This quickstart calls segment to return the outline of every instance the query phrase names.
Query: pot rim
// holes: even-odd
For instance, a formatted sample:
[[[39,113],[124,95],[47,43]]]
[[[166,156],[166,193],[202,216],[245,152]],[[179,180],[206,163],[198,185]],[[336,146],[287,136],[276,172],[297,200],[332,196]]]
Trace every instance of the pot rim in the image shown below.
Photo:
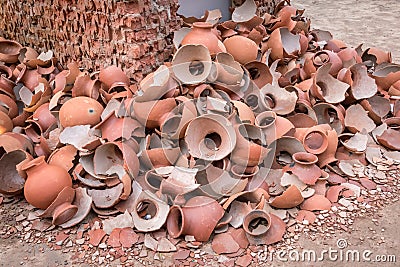
[[[309,165],[316,164],[318,161],[318,157],[315,155],[311,153],[305,152],[297,152],[292,155],[293,160],[297,163],[304,165]]]
[[[271,226],[272,220],[270,214],[266,212],[263,210],[256,209],[251,211],[244,217],[243,224],[243,228],[247,234],[251,235],[252,236],[260,236],[266,234],[269,230]],[[249,230],[248,226],[255,218],[260,218],[265,219],[268,223],[267,230],[266,228],[265,232],[259,234],[255,234],[251,231]]]

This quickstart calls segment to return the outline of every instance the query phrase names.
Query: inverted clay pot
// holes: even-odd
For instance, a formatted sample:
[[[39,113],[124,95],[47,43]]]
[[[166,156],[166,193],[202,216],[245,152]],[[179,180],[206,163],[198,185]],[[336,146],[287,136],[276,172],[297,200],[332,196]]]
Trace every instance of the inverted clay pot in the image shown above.
[[[215,114],[206,114],[192,120],[189,124],[186,130],[185,138],[190,154],[194,157],[206,160],[221,160],[231,153],[235,146],[237,138],[233,125],[223,116]]]
[[[219,40],[217,36],[212,32],[213,26],[211,23],[205,22],[193,22],[191,30],[182,40],[180,45],[189,45],[187,44],[196,45],[203,45],[209,49],[211,55],[213,55],[223,51],[219,45]]]
[[[187,201],[184,207],[182,207],[175,205],[171,207],[167,220],[167,229],[170,236],[174,238],[177,238],[182,235],[193,235],[197,241],[208,241],[214,229],[225,212],[219,203],[210,197],[202,196],[196,196]]]
[[[143,102],[135,102],[132,104],[134,117],[138,120],[141,124],[146,126],[146,128],[153,129],[161,126],[169,116],[171,111],[174,110],[177,104],[174,98],[168,98],[166,99]]]
[[[249,213],[245,216],[243,223],[243,228],[246,233],[247,238],[252,245],[267,245],[275,243],[282,240],[283,234],[285,233],[286,225],[280,218],[272,214],[267,213],[263,210],[254,210]]]
[[[266,146],[266,142],[264,134],[258,127],[253,125],[247,124],[241,124],[235,125],[236,139],[236,145],[234,149],[231,154],[231,161],[242,166],[246,166],[250,167],[258,165],[262,162],[267,154],[268,150],[265,146]]]
[[[78,210],[77,206],[71,204],[75,197],[75,190],[70,187],[65,187],[57,196],[56,198],[46,210],[38,215],[38,217],[53,217],[52,221],[53,225],[60,225],[67,222],[73,217],[74,217]]]
[[[76,97],[69,100],[63,104],[59,112],[59,116],[60,122],[63,127],[70,127],[78,125],[89,125],[93,126],[100,122],[102,113],[104,109],[102,105],[94,99],[87,97]]]
[[[293,174],[297,175],[300,180],[309,185],[314,185],[315,183],[321,175],[321,170],[316,164],[318,161],[318,157],[313,154],[304,152],[297,152],[292,156],[295,163],[293,167],[290,168]]]
[[[122,69],[114,65],[112,65],[100,70],[99,76],[99,80],[106,86],[106,89],[112,89],[112,88],[117,86],[128,87],[130,82],[129,78],[128,77]]]
[[[172,71],[177,79],[184,84],[198,84],[206,80],[210,73],[212,65],[210,53],[208,49],[203,45],[195,45],[189,44],[185,45],[178,49],[173,58],[172,63]]]
[[[242,64],[243,65],[249,62],[256,60],[258,55],[258,48],[257,44],[253,41],[243,36],[237,35],[226,39],[223,43],[225,45],[227,52],[233,56],[235,60]]]
[[[79,223],[84,220],[89,213],[91,209],[92,199],[87,193],[87,192],[86,188],[80,187],[79,187],[75,189],[75,197],[73,202],[72,205],[77,207],[78,208],[77,212],[74,216],[64,223],[60,225],[63,228],[68,228],[78,224]]]
[[[26,199],[31,205],[44,210],[54,201],[59,193],[66,187],[72,187],[72,179],[66,170],[58,166],[47,164],[44,159],[44,155],[28,162],[24,162],[21,166],[21,169],[27,173],[27,179],[24,188],[24,194]]]

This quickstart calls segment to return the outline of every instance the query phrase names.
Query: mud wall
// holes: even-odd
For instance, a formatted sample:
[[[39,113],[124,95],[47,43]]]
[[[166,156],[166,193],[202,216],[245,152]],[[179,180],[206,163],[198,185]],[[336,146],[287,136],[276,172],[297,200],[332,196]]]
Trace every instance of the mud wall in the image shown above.
[[[72,61],[78,61],[81,67],[96,70],[112,64],[116,64],[124,69],[129,77],[138,80],[169,58],[173,50],[172,40],[174,31],[180,27],[181,20],[176,14],[179,6],[177,0],[132,0],[128,1],[114,0],[80,0],[76,1],[64,0],[28,0],[24,1],[10,0],[1,0],[0,9],[0,36],[18,41],[24,45],[33,47],[39,51],[50,49],[54,51],[60,62],[63,66]],[[260,13],[270,12],[274,6],[277,0],[258,0]]]

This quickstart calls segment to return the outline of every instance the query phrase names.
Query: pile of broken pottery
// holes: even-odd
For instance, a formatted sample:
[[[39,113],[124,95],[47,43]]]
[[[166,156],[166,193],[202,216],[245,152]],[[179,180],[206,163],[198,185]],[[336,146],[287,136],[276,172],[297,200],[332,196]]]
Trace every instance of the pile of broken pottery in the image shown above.
[[[219,23],[221,15],[218,10],[208,11],[203,18],[184,18],[186,27],[177,32],[174,39],[177,50],[171,62],[167,62],[136,85],[115,65],[93,72],[83,70],[73,63],[64,70],[50,51],[41,53],[10,40],[0,40],[0,139],[0,193],[6,196],[24,195],[29,204],[37,208],[36,216],[50,219],[54,225],[67,228],[80,224],[92,211],[103,219],[101,231],[106,234],[120,233],[121,228],[131,228],[138,232],[152,232],[165,229],[170,240],[182,237],[194,242],[204,242],[212,239],[212,249],[218,253],[233,253],[249,245],[273,244],[282,240],[288,221],[295,219],[312,223],[316,217],[313,211],[327,210],[342,197],[359,196],[361,189],[374,189],[377,185],[362,173],[368,163],[374,164],[382,152],[393,153],[400,149],[400,65],[392,63],[390,54],[377,48],[351,48],[324,30],[310,30],[310,21],[286,1],[280,2],[273,15],[257,16],[254,1],[248,0],[233,11],[232,20]],[[176,249],[168,238],[161,241],[152,240],[155,250],[167,252]]]

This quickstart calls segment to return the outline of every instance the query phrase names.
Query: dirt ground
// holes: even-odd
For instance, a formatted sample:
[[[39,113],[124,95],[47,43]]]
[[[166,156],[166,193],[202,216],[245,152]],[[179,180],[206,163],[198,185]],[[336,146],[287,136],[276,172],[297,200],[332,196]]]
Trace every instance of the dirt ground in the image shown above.
[[[395,62],[400,62],[400,32],[398,28],[399,24],[400,5],[398,0],[382,0],[378,1],[368,0],[300,0],[296,1],[292,0],[292,4],[298,7],[306,9],[306,15],[312,19],[312,27],[331,31],[335,38],[340,39],[353,46],[364,43],[364,47],[375,46],[391,51]],[[368,256],[372,259],[377,255],[395,255],[398,263],[381,263],[373,262],[369,264],[363,263],[350,263],[326,260],[315,263],[305,263],[288,261],[287,263],[277,262],[279,266],[300,266],[306,264],[312,266],[335,266],[339,265],[358,266],[400,266],[400,237],[398,227],[398,219],[400,215],[400,207],[398,201],[380,209],[373,217],[366,217],[358,218],[353,225],[351,233],[336,231],[329,236],[312,240],[308,237],[302,236],[298,241],[301,248],[308,250],[313,250],[318,253],[324,250],[337,249],[337,239],[343,239],[347,241],[347,248],[361,252],[370,250],[372,254]],[[60,265],[71,266],[70,259],[72,255],[58,251],[53,251],[44,244],[28,244],[17,238],[0,239],[0,266],[55,266]],[[9,223],[14,218],[4,217],[0,219],[0,230],[4,224]],[[23,210],[23,205],[17,209]]]

